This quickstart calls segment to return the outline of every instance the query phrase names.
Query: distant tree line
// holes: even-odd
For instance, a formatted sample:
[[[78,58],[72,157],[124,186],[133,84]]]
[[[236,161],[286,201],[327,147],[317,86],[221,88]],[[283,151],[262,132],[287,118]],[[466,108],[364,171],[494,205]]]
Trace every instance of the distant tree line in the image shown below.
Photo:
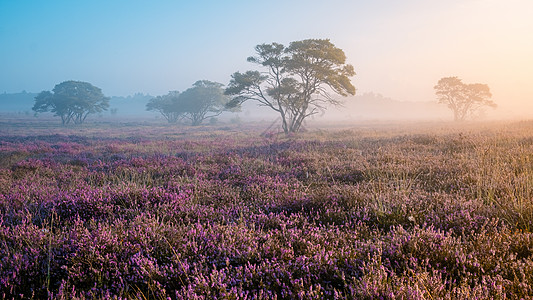
[[[331,105],[341,105],[342,101],[333,96],[337,95],[344,96],[355,95],[356,90],[350,79],[355,73],[353,66],[346,63],[346,54],[327,39],[309,39],[292,42],[287,46],[278,43],[260,44],[255,47],[255,56],[248,57],[248,61],[258,66],[260,69],[234,73],[227,87],[220,83],[204,80],[196,81],[192,87],[183,92],[171,91],[166,94],[150,99],[145,110],[158,112],[170,123],[186,120],[193,126],[200,125],[207,119],[216,117],[225,111],[237,111],[243,103],[250,100],[267,107],[279,114],[283,131],[287,134],[299,131],[307,118],[324,111]],[[32,109],[36,112],[51,112],[62,119],[62,124],[82,124],[89,114],[99,113],[108,109],[109,100],[100,89],[86,82],[74,81],[65,81],[55,86],[52,91],[44,91],[35,96],[35,103]],[[460,121],[472,116],[486,106],[495,107],[488,84],[466,84],[456,77],[446,77],[439,80],[434,88],[439,103],[445,104],[453,111],[455,120]]]

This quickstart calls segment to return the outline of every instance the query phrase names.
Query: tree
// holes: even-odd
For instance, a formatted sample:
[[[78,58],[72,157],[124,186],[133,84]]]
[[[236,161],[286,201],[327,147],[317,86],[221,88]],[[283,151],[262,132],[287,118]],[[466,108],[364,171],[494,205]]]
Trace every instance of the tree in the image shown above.
[[[87,82],[75,81],[65,81],[55,86],[52,92],[48,91],[43,91],[36,96],[34,105],[32,109],[36,112],[52,112],[56,116],[60,116],[63,125],[71,123],[79,124],[83,123],[89,114],[100,113],[106,110],[109,106],[109,98],[104,96],[100,88],[98,88]]]
[[[343,51],[335,46],[327,39],[310,39],[292,42],[288,47],[278,43],[256,45],[256,56],[247,58],[249,62],[263,66],[267,70],[263,72],[256,71],[238,72],[234,73],[225,93],[235,97],[228,103],[228,107],[238,107],[244,102],[250,100],[257,101],[260,105],[269,107],[280,114],[283,129],[286,134],[299,131],[305,118],[325,110],[328,104],[338,105],[342,102],[332,97],[331,92],[343,96],[354,95],[356,90],[348,78],[355,75],[353,66],[345,63],[346,57]]]
[[[174,123],[183,118],[190,120],[193,126],[199,125],[205,120],[219,115],[226,110],[230,109],[225,107],[229,99],[224,93],[223,85],[219,83],[206,80],[201,80],[194,83],[193,86],[182,93],[176,92],[170,92],[166,95],[151,99],[147,105],[147,110],[152,110],[157,111],[163,115],[170,123]]]
[[[492,95],[488,86],[488,85],[479,83],[471,84],[466,84],[462,82],[462,80],[456,77],[446,77],[440,79],[434,88],[436,92],[438,103],[445,104],[453,111],[455,121],[464,121],[468,116],[472,116],[476,112],[486,106],[493,107],[498,106],[490,99]]]
[[[185,118],[187,118],[191,121],[193,126],[200,125],[205,120],[219,115],[226,109],[225,105],[230,99],[224,94],[223,85],[219,83],[206,80],[201,80],[194,83],[192,88],[188,89],[181,94],[178,101],[179,110],[183,113]]]
[[[150,99],[145,108],[149,111],[156,111],[160,113],[169,123],[176,123],[184,113],[179,109],[178,100],[180,93],[177,91],[170,91],[168,94]]]

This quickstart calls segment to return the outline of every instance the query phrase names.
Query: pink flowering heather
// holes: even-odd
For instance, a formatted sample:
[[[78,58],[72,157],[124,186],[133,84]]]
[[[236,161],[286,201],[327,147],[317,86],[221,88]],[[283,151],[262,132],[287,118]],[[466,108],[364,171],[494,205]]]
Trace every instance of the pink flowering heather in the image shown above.
[[[380,128],[307,132],[293,136],[261,136],[261,130],[237,131],[233,127],[184,129],[169,126],[154,128],[143,126],[60,128],[30,129],[14,128],[0,136],[0,298],[5,299],[320,299],[517,299],[533,298],[533,141],[530,122],[474,128]]]

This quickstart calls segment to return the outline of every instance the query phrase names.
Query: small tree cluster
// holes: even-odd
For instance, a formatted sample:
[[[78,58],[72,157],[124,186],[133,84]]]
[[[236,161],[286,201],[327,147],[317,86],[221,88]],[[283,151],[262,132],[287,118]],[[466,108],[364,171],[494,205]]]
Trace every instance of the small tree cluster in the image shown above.
[[[194,83],[193,86],[182,93],[175,91],[170,92],[166,95],[156,97],[150,100],[147,106],[147,110],[159,112],[169,123],[175,123],[181,119],[186,119],[190,121],[193,126],[199,125],[205,120],[219,115],[226,110],[226,104],[230,99],[224,95],[223,85],[219,83],[206,80],[201,80]]]
[[[37,113],[42,112],[51,112],[60,117],[63,125],[71,123],[79,124],[83,123],[89,114],[99,113],[106,110],[109,106],[109,98],[104,96],[100,88],[98,88],[87,82],[75,81],[66,81],[56,85],[52,91],[43,91],[36,96],[34,105],[32,109]]]
[[[438,102],[442,104],[446,104],[453,112],[455,121],[460,121],[465,120],[468,116],[472,116],[481,109],[486,106],[492,107],[496,107],[496,104],[490,99],[492,96],[488,85],[479,83],[471,84],[466,84],[462,82],[462,80],[456,77],[446,77],[439,80],[437,84],[434,88],[437,96]]]

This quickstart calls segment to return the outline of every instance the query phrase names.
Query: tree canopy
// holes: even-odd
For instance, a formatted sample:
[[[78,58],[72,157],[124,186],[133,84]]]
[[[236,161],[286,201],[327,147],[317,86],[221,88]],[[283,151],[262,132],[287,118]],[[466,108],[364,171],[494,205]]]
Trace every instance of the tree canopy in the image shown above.
[[[485,84],[476,83],[474,84],[465,84],[457,77],[445,77],[440,79],[434,88],[437,96],[438,102],[442,104],[446,104],[453,112],[455,121],[460,121],[465,120],[468,116],[472,116],[481,109],[486,106],[492,107],[496,107],[496,104],[490,99],[492,96],[489,86]]]
[[[340,105],[341,101],[333,97],[333,93],[343,96],[354,95],[356,91],[355,87],[351,84],[350,77],[356,75],[353,66],[346,63],[346,57],[343,51],[335,46],[327,39],[309,39],[293,42],[287,47],[277,43],[256,45],[256,55],[248,58],[249,62],[262,66],[267,71],[248,71],[244,73],[237,72],[233,74],[225,93],[234,97],[228,104],[229,107],[238,107],[244,102],[250,100],[257,101],[260,105],[268,107],[279,113],[282,121],[282,127],[285,133],[298,132],[305,118],[325,110],[329,104]]]
[[[194,83],[193,86],[182,93],[179,98],[179,106],[184,115],[184,117],[190,120],[193,126],[200,125],[205,120],[219,115],[226,109],[225,105],[229,100],[228,96],[224,95],[223,84],[206,80],[201,80]]]
[[[190,120],[193,126],[199,125],[205,120],[219,115],[226,110],[230,110],[225,106],[229,100],[228,96],[224,95],[223,85],[219,83],[206,80],[199,80],[193,84],[193,86],[180,94],[179,92],[169,92],[169,94],[151,99],[147,106],[147,110],[152,110],[160,112],[170,123],[174,123],[181,119],[186,119]]]
[[[83,123],[89,114],[99,113],[106,110],[109,106],[109,98],[104,96],[100,88],[98,88],[87,82],[75,81],[66,81],[56,85],[52,91],[43,91],[36,96],[34,105],[32,109],[36,112],[52,112],[56,116],[60,116],[63,124],[67,124],[72,123],[79,124]]]
[[[145,108],[149,111],[156,111],[160,113],[169,123],[176,123],[180,118],[182,114],[179,108],[178,104],[178,100],[180,93],[177,91],[171,91],[167,94],[150,99]]]

